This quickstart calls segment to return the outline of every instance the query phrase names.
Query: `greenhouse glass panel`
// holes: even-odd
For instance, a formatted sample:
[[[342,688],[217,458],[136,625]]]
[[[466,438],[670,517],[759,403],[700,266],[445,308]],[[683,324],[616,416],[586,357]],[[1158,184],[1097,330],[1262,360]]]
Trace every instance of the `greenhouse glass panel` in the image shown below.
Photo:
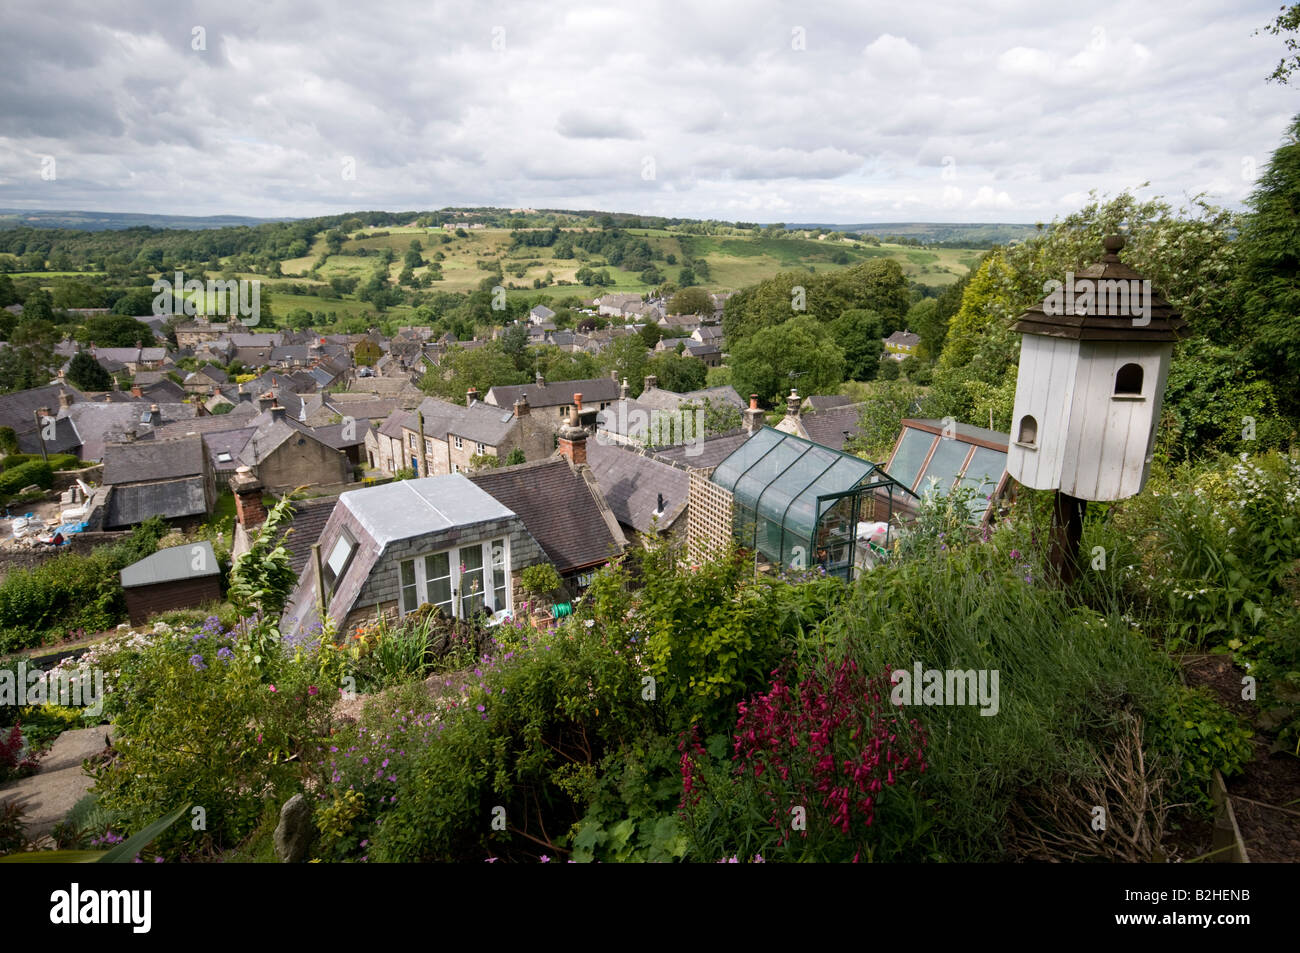
[[[757,433],[738,448],[719,465],[713,473],[712,482],[734,492],[736,483],[740,476],[764,455],[780,442],[782,435],[777,431],[765,428]]]
[[[890,465],[890,472],[898,481],[911,488],[915,489],[920,470],[936,438],[931,433],[913,428],[906,428],[899,446]]]
[[[1007,453],[984,447],[977,447],[970,461],[967,465],[960,486],[974,488],[975,495],[970,502],[971,518],[980,519],[987,510],[1005,469]]]
[[[941,438],[921,478],[917,491],[923,495],[930,491],[932,477],[936,480],[935,491],[938,495],[946,497],[951,492],[962,465],[973,445],[954,439],[945,439]]]
[[[757,460],[739,479],[733,492],[737,503],[750,509],[766,509],[765,502],[760,500],[767,488],[782,475],[785,471],[802,453],[805,448],[789,443],[781,443]]]

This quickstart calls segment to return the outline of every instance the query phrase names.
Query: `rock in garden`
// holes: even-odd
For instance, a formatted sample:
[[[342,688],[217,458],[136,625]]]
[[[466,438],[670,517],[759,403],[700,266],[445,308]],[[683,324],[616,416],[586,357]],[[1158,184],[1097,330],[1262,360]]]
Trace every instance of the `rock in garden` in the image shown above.
[[[307,859],[310,845],[314,835],[311,806],[302,794],[296,794],[283,804],[280,815],[280,820],[274,832],[274,850],[282,863],[298,863]]]

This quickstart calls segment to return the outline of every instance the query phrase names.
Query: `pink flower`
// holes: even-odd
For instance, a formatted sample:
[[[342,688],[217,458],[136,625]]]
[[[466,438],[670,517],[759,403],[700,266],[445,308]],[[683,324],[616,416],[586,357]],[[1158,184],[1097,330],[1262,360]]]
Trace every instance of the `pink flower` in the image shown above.
[[[270,685],[269,686],[269,690],[273,693],[277,692],[278,691],[276,687],[272,684]]]
[[[309,686],[308,691],[308,696],[314,696],[319,693],[319,689],[315,686]]]

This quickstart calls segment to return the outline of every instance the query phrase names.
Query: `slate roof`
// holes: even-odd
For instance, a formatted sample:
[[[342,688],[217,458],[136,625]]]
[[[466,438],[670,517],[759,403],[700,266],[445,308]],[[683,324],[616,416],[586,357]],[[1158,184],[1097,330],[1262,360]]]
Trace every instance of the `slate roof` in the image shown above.
[[[504,408],[512,408],[516,400],[526,395],[531,408],[559,407],[572,403],[573,393],[581,393],[585,404],[619,399],[619,383],[608,377],[599,378],[570,381],[549,381],[541,386],[535,382],[518,385],[500,385],[492,387],[484,398],[486,402]]]
[[[205,540],[162,549],[122,569],[119,574],[122,588],[127,588],[218,575],[220,571],[211,542]],[[195,569],[194,565],[197,560],[202,569]]]
[[[856,403],[800,415],[800,421],[809,440],[824,446],[843,451],[846,441],[845,431],[851,436],[856,436],[860,433],[859,422],[864,404]]]
[[[203,474],[205,469],[203,438],[197,435],[171,440],[151,440],[105,446],[104,452],[104,469],[102,481],[105,485],[164,480]]]
[[[286,531],[287,537],[282,538],[290,554],[290,563],[295,573],[301,576],[307,565],[310,555],[311,546],[318,541],[324,528],[338,501],[337,497],[324,498],[296,501],[290,505],[294,515],[290,527],[293,532]]]
[[[749,438],[750,434],[742,429],[730,433],[710,437],[693,444],[685,444],[671,447],[655,448],[653,454],[658,458],[692,468],[708,468],[716,466]]]
[[[110,493],[104,521],[105,528],[116,528],[134,525],[156,515],[171,519],[206,514],[207,506],[204,488],[205,481],[202,475],[184,478],[114,486]]]
[[[892,344],[897,346],[910,347],[915,347],[920,341],[919,335],[908,331],[896,331],[883,340],[886,345]]]
[[[599,488],[589,483],[582,470],[573,468],[565,457],[484,471],[468,479],[519,516],[561,574],[602,564],[623,551],[626,540],[600,494]]]
[[[844,406],[853,403],[852,398],[846,395],[812,395],[804,398],[803,408],[809,411],[816,412],[832,408]]]
[[[672,465],[636,449],[589,440],[587,444],[587,460],[610,510],[621,524],[642,533],[667,529],[687,507],[689,492],[689,474],[685,469]],[[664,500],[664,510],[656,522],[654,516],[661,493]]]
[[[122,439],[125,433],[130,432],[139,437],[148,437],[163,426],[178,421],[192,422],[197,416],[198,406],[193,404],[158,402],[160,410],[156,417],[150,413],[151,401],[131,398],[128,394],[117,394],[121,399],[110,402],[89,402],[72,405],[65,413],[72,421],[81,442],[80,456],[84,460],[101,460],[107,445]],[[149,421],[144,419],[146,414],[150,415]]]

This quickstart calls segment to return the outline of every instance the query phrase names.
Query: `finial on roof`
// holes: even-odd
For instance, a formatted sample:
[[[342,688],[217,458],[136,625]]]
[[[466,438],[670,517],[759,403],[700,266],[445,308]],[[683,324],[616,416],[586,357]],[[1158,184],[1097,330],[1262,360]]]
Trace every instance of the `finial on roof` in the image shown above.
[[[1111,261],[1118,261],[1118,252],[1123,249],[1125,245],[1125,241],[1122,235],[1116,234],[1105,237],[1103,241],[1103,247],[1105,251],[1104,260]]]

